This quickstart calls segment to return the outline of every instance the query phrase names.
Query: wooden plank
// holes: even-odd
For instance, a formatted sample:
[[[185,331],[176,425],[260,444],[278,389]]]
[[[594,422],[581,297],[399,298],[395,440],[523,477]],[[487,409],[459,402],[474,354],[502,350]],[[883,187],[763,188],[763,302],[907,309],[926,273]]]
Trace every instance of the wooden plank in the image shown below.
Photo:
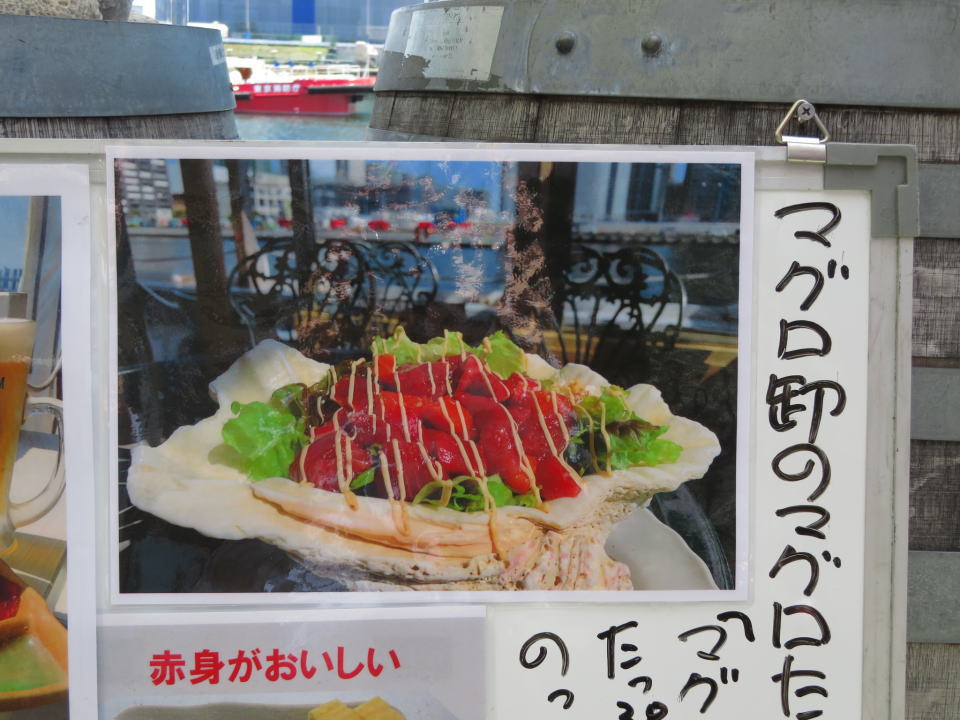
[[[486,93],[385,91],[377,93],[375,104],[393,104],[390,114],[375,109],[371,127],[381,130],[467,139],[524,142],[598,142],[607,143],[773,145],[773,131],[787,110],[781,104],[686,101],[636,98],[614,98],[585,95],[519,95]],[[818,112],[836,142],[917,144],[920,162],[960,163],[960,112],[948,110],[923,110],[910,108],[819,106]],[[501,107],[509,107],[516,116],[539,118],[533,127],[526,123],[506,123],[496,115]],[[435,115],[440,106],[451,109],[455,104],[458,120],[448,123],[448,114]]]
[[[81,138],[104,139],[147,138],[172,139],[238,139],[233,110],[221,112],[151,116],[135,116],[76,118],[64,117],[42,118],[0,118],[0,138]]]
[[[488,141],[510,141],[517,137],[531,136],[535,134],[538,121],[538,108],[536,104],[528,102],[524,96],[498,95],[486,95],[478,98],[471,98],[467,104],[456,96],[448,130],[451,136],[464,138],[481,139]]]
[[[566,142],[583,143],[619,143],[674,144],[680,111],[676,105],[650,102],[644,102],[638,106],[636,102],[620,99],[581,97],[562,97],[544,96],[538,102],[540,118],[535,135],[530,139],[537,142],[560,143]]]
[[[960,645],[911,643],[907,645],[906,716],[907,720],[943,720],[960,717]]]
[[[960,368],[913,367],[912,379],[911,438],[919,440],[935,440],[960,442]]]
[[[401,98],[397,97],[394,103],[389,122],[391,127],[417,127],[416,133],[431,136],[449,137],[449,127],[455,96],[451,94],[435,94],[424,94],[417,103],[401,102]],[[371,127],[376,127],[373,123],[375,117],[379,119],[379,114],[375,112],[371,119]],[[382,101],[378,95],[375,105]]]
[[[910,551],[909,562],[907,638],[911,642],[960,643],[960,603],[956,602],[960,594],[960,552]]]
[[[918,238],[916,242],[913,285],[914,291],[913,353],[915,357],[932,358],[960,358],[960,321],[957,316],[960,305],[960,241],[955,239],[933,238]]]
[[[909,545],[911,550],[960,551],[960,443],[954,442],[914,440],[911,444],[910,501],[910,526]]]
[[[389,126],[393,109],[395,96],[391,94],[378,93],[373,108],[371,119],[369,123],[371,127],[378,127]]]

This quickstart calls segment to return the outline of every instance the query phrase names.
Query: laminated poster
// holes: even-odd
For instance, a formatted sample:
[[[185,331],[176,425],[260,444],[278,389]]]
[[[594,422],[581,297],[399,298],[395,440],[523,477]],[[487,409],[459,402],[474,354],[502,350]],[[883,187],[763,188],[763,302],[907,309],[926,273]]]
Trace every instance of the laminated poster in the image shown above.
[[[107,149],[107,231],[92,246],[92,347],[105,349],[91,382],[97,520],[88,569],[95,582],[98,662],[78,668],[103,720],[618,718],[860,717],[870,194],[863,191],[755,190],[753,152],[363,143],[302,146],[208,145],[118,146]]]
[[[93,645],[93,607],[78,596],[79,583],[67,574],[68,548],[76,547],[75,527],[68,528],[67,517],[83,517],[83,479],[86,474],[81,453],[65,452],[64,427],[90,423],[85,414],[90,405],[77,374],[89,376],[89,325],[61,327],[61,293],[77,297],[78,307],[89,294],[88,263],[91,203],[87,164],[19,164],[0,157],[0,439],[0,716],[15,718],[66,718],[70,701],[87,698],[84,688],[72,688],[67,667],[85,660],[82,628],[67,639],[75,617],[86,619],[86,641]],[[76,273],[62,272],[76,252],[81,253]]]

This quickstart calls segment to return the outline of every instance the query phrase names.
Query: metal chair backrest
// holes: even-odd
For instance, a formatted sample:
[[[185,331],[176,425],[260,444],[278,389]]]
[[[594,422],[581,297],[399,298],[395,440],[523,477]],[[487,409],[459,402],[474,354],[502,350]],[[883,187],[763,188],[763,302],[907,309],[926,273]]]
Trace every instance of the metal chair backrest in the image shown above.
[[[312,357],[335,362],[360,356],[375,335],[389,334],[398,325],[408,322],[412,314],[435,298],[440,283],[436,269],[412,244],[398,241],[365,241],[343,238],[329,238],[317,241],[302,289],[295,246],[292,238],[269,240],[262,250],[249,256],[235,267],[230,274],[231,303],[250,333],[251,345],[269,337],[294,345]]]
[[[673,349],[681,326],[686,299],[682,281],[668,266],[663,257],[653,249],[642,245],[601,246],[575,242],[571,247],[569,260],[555,293],[553,308],[556,320],[560,359],[564,364],[572,362],[588,365],[618,384],[639,382],[644,379],[651,355]]]

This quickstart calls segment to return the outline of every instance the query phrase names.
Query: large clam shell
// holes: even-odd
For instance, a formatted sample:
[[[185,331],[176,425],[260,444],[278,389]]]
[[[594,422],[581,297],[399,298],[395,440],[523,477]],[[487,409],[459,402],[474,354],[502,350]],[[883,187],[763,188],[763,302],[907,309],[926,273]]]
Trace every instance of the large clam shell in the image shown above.
[[[275,388],[291,383],[313,384],[325,375],[330,366],[309,360],[294,349],[268,339],[241,357],[210,386],[219,411],[194,425],[181,427],[159,447],[136,446],[126,484],[133,504],[165,520],[212,537],[232,540],[256,538],[283,548],[320,575],[335,577],[356,589],[442,589],[629,588],[629,573],[607,557],[602,548],[613,525],[658,492],[674,490],[685,481],[702,476],[720,449],[715,435],[697,422],[672,415],[655,388],[642,384],[629,389],[628,404],[641,417],[670,428],[664,436],[684,448],[677,463],[655,467],[639,467],[586,477],[580,496],[551,501],[546,511],[508,506],[497,511],[492,534],[486,513],[465,514],[442,508],[408,506],[406,518],[398,523],[397,511],[388,500],[360,497],[357,509],[350,509],[343,496],[276,477],[254,483],[231,464],[231,450],[222,443],[221,428],[232,415],[232,402],[267,401]],[[571,364],[558,371],[531,355],[530,369],[541,378],[551,376],[560,385],[575,383],[595,394],[607,381],[587,367]]]

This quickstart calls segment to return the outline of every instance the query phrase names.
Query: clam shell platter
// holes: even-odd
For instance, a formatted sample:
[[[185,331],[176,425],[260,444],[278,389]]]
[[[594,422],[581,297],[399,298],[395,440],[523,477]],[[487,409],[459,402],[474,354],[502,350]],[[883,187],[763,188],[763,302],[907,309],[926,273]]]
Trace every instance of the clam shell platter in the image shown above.
[[[443,452],[422,437],[406,444],[418,447],[435,483],[415,479],[409,456],[405,464],[395,440],[357,450],[359,429],[338,424],[360,421],[341,414],[368,401],[373,409],[381,378],[374,378],[376,359],[352,363],[349,378],[279,342],[267,339],[242,356],[209,386],[218,411],[194,424],[180,427],[155,448],[142,443],[132,448],[128,467],[121,463],[121,480],[134,512],[145,513],[152,530],[121,542],[121,564],[140,592],[301,590],[314,591],[504,590],[709,590],[732,587],[729,570],[712,527],[682,484],[704,476],[722,449],[715,433],[696,421],[674,415],[654,386],[641,384],[619,391],[627,411],[650,427],[664,428],[656,441],[678,450],[660,464],[605,466],[575,472],[557,449],[543,412],[536,407],[544,437],[569,478],[566,485],[536,482],[539,489],[500,504],[489,484],[475,488],[483,503],[468,513],[451,505],[450,479],[442,479]],[[279,387],[311,388],[327,382],[343,407],[326,425],[334,424],[328,456],[333,480],[316,481],[318,462],[305,450],[294,458],[287,478],[270,474],[253,480],[223,430],[243,406],[274,402]],[[554,414],[564,424],[556,398],[602,398],[611,384],[589,367],[573,364],[556,369],[534,354],[523,356],[525,382],[552,398]],[[452,406],[443,412],[472,476],[485,461],[463,426],[458,428]],[[381,496],[353,487],[352,476],[370,464],[379,460]],[[400,400],[401,421],[418,411],[408,397]],[[488,390],[496,397],[488,367],[476,362]],[[311,447],[322,445],[324,427],[311,429]],[[144,556],[167,562],[166,567],[144,568]],[[597,441],[613,447],[601,424]],[[533,490],[533,465],[519,468],[530,476]],[[564,428],[562,442],[569,446],[571,432]]]

